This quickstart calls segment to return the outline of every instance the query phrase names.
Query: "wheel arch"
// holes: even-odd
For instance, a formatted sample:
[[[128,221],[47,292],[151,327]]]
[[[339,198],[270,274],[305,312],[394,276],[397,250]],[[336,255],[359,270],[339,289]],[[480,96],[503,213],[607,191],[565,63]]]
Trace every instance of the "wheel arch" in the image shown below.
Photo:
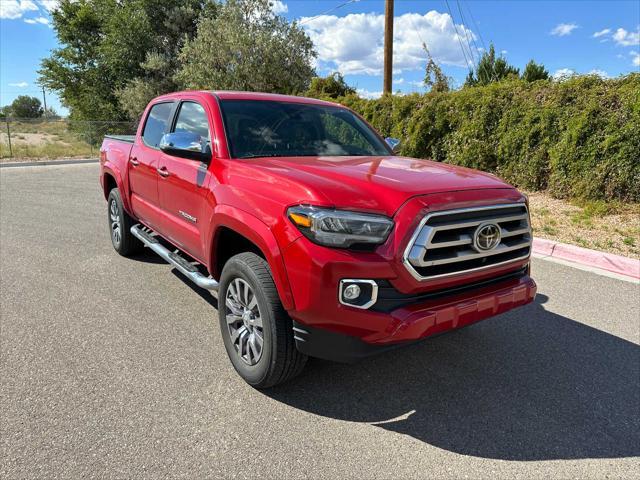
[[[225,262],[235,254],[250,251],[265,259],[268,264],[281,301],[285,309],[290,310],[294,308],[294,302],[280,249],[272,232],[261,220],[248,213],[229,206],[219,205],[216,210],[212,222],[214,229],[209,237],[210,239],[208,269],[215,278],[219,279]]]
[[[109,166],[105,165],[102,172],[102,184],[104,197],[107,199],[111,190],[115,187],[120,190],[120,194],[124,209],[131,215],[132,211],[130,207],[129,196],[123,187],[123,183],[122,178],[118,170],[110,165]]]

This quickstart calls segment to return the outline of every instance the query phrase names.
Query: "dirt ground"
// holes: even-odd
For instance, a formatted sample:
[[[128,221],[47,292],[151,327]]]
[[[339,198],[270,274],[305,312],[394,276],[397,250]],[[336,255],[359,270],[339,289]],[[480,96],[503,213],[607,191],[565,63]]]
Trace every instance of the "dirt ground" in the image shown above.
[[[575,204],[565,200],[555,199],[544,193],[529,193],[530,206],[534,235],[538,237],[577,245],[587,248],[608,252],[633,258],[640,259],[640,204],[624,204],[597,202],[589,202],[582,204]]]

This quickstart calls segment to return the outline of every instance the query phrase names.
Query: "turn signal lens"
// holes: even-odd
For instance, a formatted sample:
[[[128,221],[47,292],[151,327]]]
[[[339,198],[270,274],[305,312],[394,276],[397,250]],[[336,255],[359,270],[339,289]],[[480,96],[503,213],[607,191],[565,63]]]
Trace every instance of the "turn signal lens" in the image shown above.
[[[297,213],[290,212],[289,216],[292,221],[297,225],[301,227],[308,228],[310,228],[312,224],[312,220],[308,217]]]

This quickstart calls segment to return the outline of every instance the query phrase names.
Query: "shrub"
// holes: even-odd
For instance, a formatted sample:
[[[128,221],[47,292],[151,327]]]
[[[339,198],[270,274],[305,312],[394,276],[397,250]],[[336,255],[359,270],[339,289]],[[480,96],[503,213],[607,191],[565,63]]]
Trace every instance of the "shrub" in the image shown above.
[[[615,200],[640,202],[640,74],[633,73],[616,79],[605,79],[595,76],[577,76],[564,81],[541,80],[534,82],[512,79],[446,93],[415,94],[404,96],[386,95],[376,100],[364,100],[352,94],[337,100],[360,113],[382,134],[401,138],[403,154],[471,167],[495,173],[516,186],[531,190],[548,190],[553,196],[590,200]]]

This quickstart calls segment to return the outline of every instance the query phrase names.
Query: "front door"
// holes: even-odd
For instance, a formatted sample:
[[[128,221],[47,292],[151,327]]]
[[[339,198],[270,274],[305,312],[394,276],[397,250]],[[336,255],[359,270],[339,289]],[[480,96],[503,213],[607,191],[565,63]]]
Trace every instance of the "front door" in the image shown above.
[[[204,236],[206,232],[202,230],[208,224],[207,213],[211,211],[207,206],[210,176],[207,163],[173,156],[164,153],[160,156],[159,177],[159,190],[160,204],[163,211],[163,231],[168,239],[195,258],[201,261],[206,258]],[[172,132],[189,132],[197,134],[210,145],[211,133],[207,112],[201,104],[195,101],[183,101],[179,106]]]
[[[137,139],[131,152],[128,164],[129,174],[128,173],[131,196],[131,207],[135,216],[149,226],[155,229],[161,227],[162,221],[162,213],[159,200],[158,187],[158,170],[162,153],[158,146],[163,135],[169,128],[175,102],[162,102],[151,106],[142,131],[141,137]]]

